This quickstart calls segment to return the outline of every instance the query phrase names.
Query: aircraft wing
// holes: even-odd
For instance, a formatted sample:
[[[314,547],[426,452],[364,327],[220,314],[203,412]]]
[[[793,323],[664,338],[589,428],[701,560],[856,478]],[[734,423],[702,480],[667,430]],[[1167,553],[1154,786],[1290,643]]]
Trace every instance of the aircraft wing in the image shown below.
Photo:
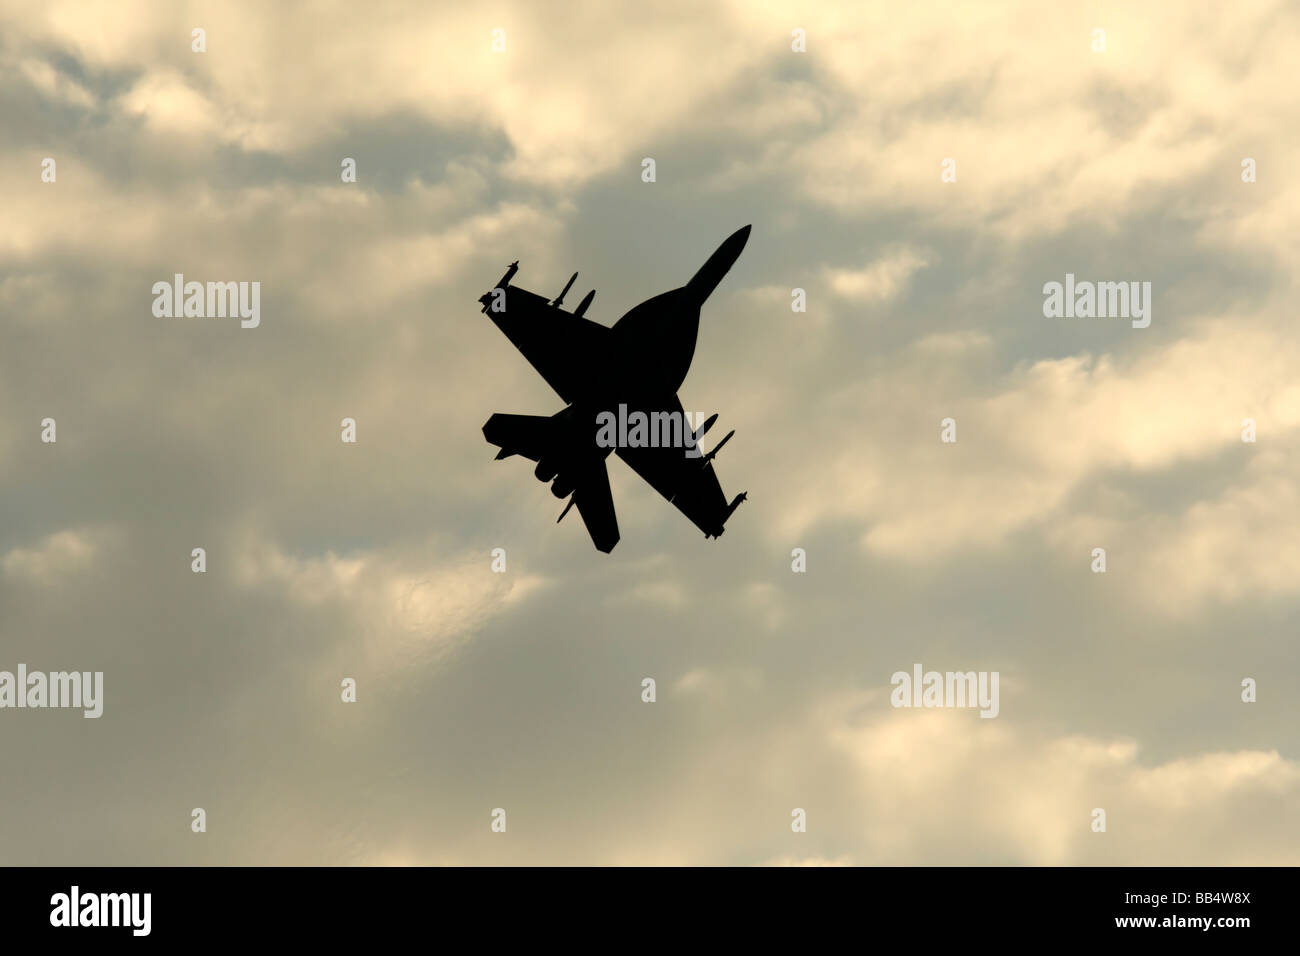
[[[505,284],[504,311],[494,311],[491,305],[492,292],[483,297],[484,311],[566,403],[575,402],[581,383],[589,381],[595,371],[607,367],[611,333],[609,328],[552,305],[548,299],[522,288]]]
[[[726,520],[744,496],[740,496],[730,504],[726,501],[711,461],[706,462],[703,456],[688,457],[682,447],[618,447],[616,454],[708,536],[720,536]],[[680,401],[674,397],[673,403],[678,414],[682,412]]]

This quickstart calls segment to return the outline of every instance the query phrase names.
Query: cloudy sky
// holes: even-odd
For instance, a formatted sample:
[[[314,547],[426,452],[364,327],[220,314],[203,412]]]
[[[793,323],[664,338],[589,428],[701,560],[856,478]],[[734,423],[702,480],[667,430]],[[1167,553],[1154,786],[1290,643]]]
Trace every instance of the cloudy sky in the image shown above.
[[[1295,330],[1300,224],[1294,67],[1300,12],[1282,1],[1212,4],[524,3],[315,3],[306,14],[263,3],[69,3],[5,4],[0,34],[0,669],[104,671],[104,717],[66,710],[0,710],[0,862],[30,864],[1300,864],[1300,343]],[[724,491],[751,496],[712,542],[617,461],[609,468],[623,539],[606,557],[518,458],[496,463],[480,429],[493,411],[552,414],[561,404],[475,303],[516,258],[519,285],[553,296],[576,268],[574,297],[598,288],[590,316],[608,325],[644,298],[684,283],[722,239],[752,222],[747,250],[707,304],[682,402],[738,432],[717,461]],[[891,675],[919,664],[937,671],[998,671],[1001,714],[890,707]],[[156,318],[151,287],[179,272],[189,279],[261,282],[261,321]],[[1081,279],[1152,283],[1151,326],[1110,318],[1044,318],[1044,283]],[[356,418],[357,444],[340,441],[342,418]]]

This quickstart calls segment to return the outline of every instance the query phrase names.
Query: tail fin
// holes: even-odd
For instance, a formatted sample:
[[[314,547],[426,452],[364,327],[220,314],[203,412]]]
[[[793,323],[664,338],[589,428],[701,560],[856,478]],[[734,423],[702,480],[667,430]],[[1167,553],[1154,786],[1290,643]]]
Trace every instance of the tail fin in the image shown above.
[[[726,274],[742,252],[750,235],[751,226],[746,225],[725,240],[691,279],[685,288],[690,299],[698,305],[702,305]]]

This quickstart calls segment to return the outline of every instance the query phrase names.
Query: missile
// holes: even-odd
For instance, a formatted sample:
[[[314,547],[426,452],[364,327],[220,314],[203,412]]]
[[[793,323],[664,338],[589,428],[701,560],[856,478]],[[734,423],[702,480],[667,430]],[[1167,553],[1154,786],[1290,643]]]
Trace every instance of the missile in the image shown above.
[[[742,492],[730,503],[721,521],[725,524],[726,521],[741,503],[747,499],[747,492]]]
[[[716,532],[706,532],[705,537],[715,539],[721,536],[725,529],[725,523],[740,504],[747,499],[747,492],[742,492],[733,499],[731,503],[727,506],[718,523]]]
[[[481,311],[486,313],[493,298],[493,292],[497,289],[505,289],[518,270],[518,259],[510,264],[507,271],[496,285],[493,290],[481,296],[479,300],[483,307]]]
[[[712,460],[735,433],[734,428],[708,453],[704,457],[702,463],[702,467],[707,465]]]
[[[715,413],[704,422],[695,434],[694,439],[696,442],[706,434],[716,421],[719,413]]]
[[[559,296],[550,304],[555,307],[559,307],[563,302],[564,297],[572,286],[578,275],[578,272],[575,272],[568,281]]]
[[[565,517],[576,501],[576,494],[571,497],[557,520],[557,525]]]
[[[593,289],[583,298],[573,315],[579,318],[583,316],[593,300],[596,291]]]

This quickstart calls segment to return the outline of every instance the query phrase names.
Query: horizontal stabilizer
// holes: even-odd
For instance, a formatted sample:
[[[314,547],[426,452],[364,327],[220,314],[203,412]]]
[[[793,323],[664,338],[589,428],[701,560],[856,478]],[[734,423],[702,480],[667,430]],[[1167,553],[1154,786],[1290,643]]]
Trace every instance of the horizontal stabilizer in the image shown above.
[[[492,415],[483,427],[483,433],[488,442],[499,447],[498,460],[517,453],[534,461],[540,461],[543,453],[552,445],[557,423],[550,417],[497,413]]]

